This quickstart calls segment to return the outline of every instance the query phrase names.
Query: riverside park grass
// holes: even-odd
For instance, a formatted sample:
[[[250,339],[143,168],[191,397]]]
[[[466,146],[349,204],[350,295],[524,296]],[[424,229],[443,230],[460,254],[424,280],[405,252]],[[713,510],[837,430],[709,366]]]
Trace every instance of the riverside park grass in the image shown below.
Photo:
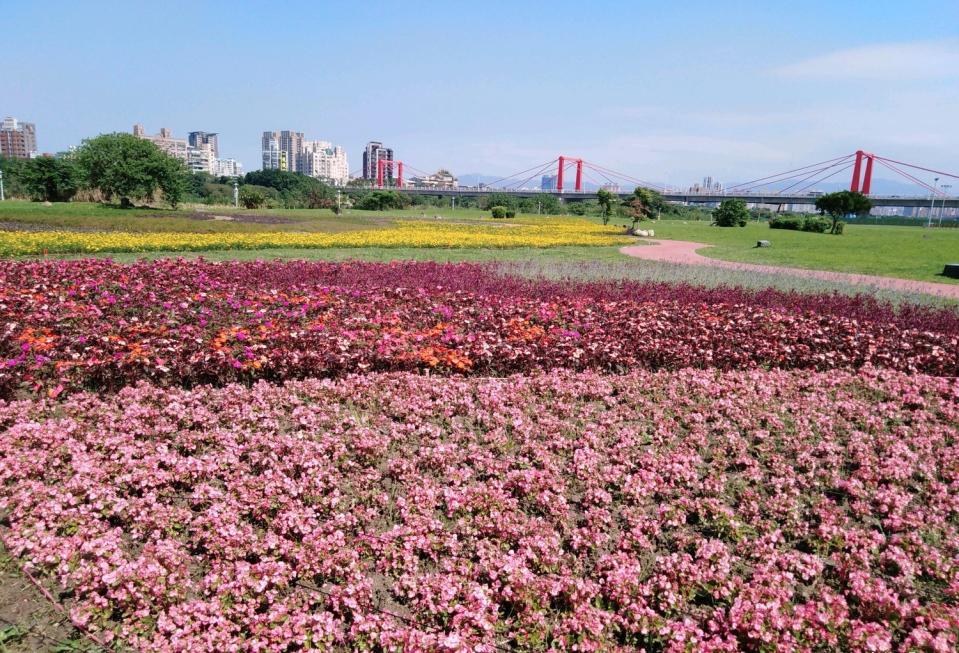
[[[769,229],[765,223],[751,223],[743,228],[720,228],[696,221],[662,220],[646,223],[660,238],[693,241],[713,246],[700,249],[703,256],[724,260],[884,276],[947,283],[957,283],[941,275],[944,264],[959,261],[959,230],[849,224],[843,236]],[[520,215],[510,221],[493,221],[485,210],[428,207],[386,212],[349,210],[338,217],[327,209],[267,209],[251,210],[207,206],[185,207],[177,210],[141,208],[125,210],[110,206],[77,202],[47,206],[39,203],[9,201],[0,204],[0,223],[6,230],[51,231],[80,231],[181,234],[253,234],[302,232],[336,234],[357,231],[370,232],[400,228],[399,221],[426,220],[435,224],[461,223],[474,226],[498,224],[539,225],[552,222],[547,216]],[[434,249],[393,246],[389,249],[339,247],[321,250],[292,247],[268,248],[268,239],[258,249],[220,249],[203,253],[205,257],[220,259],[279,258],[391,260],[395,259],[464,260],[611,261],[621,257],[613,246],[555,247],[541,251],[526,247],[488,249],[480,247],[449,248],[439,241]],[[180,255],[174,251],[155,250],[149,253],[150,258]],[[772,248],[755,248],[756,240],[772,240]],[[109,254],[120,261],[145,255]],[[614,217],[612,224],[621,226],[626,219]],[[599,218],[584,218],[599,224]]]
[[[959,262],[959,229],[944,229],[900,226],[846,225],[844,234],[839,236],[771,229],[764,223],[750,223],[744,228],[722,228],[709,226],[706,222],[661,220],[650,226],[658,238],[690,241],[713,245],[697,252],[706,257],[732,261],[885,276],[945,283],[956,282],[941,275],[945,263]],[[772,247],[756,248],[756,242],[761,239],[772,241]]]

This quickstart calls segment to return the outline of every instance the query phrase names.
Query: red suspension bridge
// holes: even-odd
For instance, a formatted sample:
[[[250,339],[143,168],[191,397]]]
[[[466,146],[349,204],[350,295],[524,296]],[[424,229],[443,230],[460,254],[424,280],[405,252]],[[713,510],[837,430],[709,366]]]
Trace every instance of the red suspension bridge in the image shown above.
[[[375,188],[389,188],[403,192],[457,196],[479,195],[496,192],[527,196],[550,194],[576,199],[596,198],[599,188],[622,195],[630,194],[635,187],[650,188],[663,194],[668,200],[695,203],[709,203],[731,198],[739,198],[755,204],[812,204],[820,193],[815,189],[828,180],[840,179],[843,173],[849,174],[849,189],[869,195],[876,206],[920,207],[928,205],[931,200],[944,207],[959,208],[959,199],[946,193],[952,184],[939,185],[939,181],[959,180],[958,174],[909,163],[861,150],[852,153],[748,181],[730,185],[723,189],[694,192],[670,190],[661,183],[652,182],[576,157],[564,155],[476,187],[437,188],[419,185],[419,181],[429,179],[430,175],[401,161],[378,161]],[[926,192],[910,196],[880,196],[872,193],[873,171],[880,168]],[[419,175],[411,181],[404,178],[404,169]],[[573,183],[571,188],[568,182],[571,174]],[[587,190],[584,181],[591,185]]]

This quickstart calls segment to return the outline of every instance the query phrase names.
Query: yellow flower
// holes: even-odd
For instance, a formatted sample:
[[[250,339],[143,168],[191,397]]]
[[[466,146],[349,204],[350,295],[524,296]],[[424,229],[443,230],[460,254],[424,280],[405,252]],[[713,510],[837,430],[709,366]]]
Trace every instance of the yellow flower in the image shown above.
[[[602,226],[578,219],[554,218],[522,223],[438,223],[422,221],[399,221],[391,228],[331,233],[279,232],[219,233],[45,232],[0,232],[0,255],[7,256],[108,252],[199,251],[238,249],[249,250],[276,248],[356,248],[369,247],[392,248],[492,248],[579,246],[611,246],[632,242],[614,227]]]

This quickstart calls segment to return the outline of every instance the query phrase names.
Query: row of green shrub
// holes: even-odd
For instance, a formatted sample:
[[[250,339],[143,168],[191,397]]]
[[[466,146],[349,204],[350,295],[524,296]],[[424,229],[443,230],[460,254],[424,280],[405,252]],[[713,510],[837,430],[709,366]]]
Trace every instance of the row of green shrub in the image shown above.
[[[769,219],[769,227],[775,229],[780,229],[811,232],[818,233],[826,233],[830,229],[832,225],[831,221],[823,217],[817,216],[785,215],[773,217]]]

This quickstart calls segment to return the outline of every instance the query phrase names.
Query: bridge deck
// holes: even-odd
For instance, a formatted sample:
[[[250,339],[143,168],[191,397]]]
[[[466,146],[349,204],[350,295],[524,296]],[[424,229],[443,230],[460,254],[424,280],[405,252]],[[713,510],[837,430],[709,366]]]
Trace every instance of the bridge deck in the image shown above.
[[[438,189],[405,187],[388,189],[406,194],[452,197],[465,197],[486,196],[494,193],[505,194],[523,198],[531,198],[549,195],[572,201],[590,200],[598,197],[596,191],[582,191],[516,190],[510,190],[490,188],[462,187],[454,189]],[[750,204],[777,206],[782,204],[803,205],[814,205],[819,194],[787,194],[783,195],[746,193],[742,194],[714,194],[666,193],[662,195],[667,201],[688,204],[717,204],[727,199],[741,199]],[[928,196],[883,196],[871,195],[870,199],[875,207],[923,208],[931,205],[932,199]],[[959,197],[936,198],[935,203],[936,208],[959,208]],[[342,192],[364,190],[355,187],[338,187]],[[621,199],[631,196],[633,192],[619,192]]]

